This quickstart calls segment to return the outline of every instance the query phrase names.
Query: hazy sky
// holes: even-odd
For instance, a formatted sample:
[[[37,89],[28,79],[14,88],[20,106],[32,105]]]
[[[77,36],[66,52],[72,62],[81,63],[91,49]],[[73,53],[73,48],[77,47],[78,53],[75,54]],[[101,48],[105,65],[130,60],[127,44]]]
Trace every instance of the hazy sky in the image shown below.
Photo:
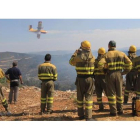
[[[0,51],[4,51],[25,52],[46,51],[49,50],[74,50],[78,48],[79,48],[81,41],[85,40],[89,40],[90,41],[92,46],[92,50],[96,50],[100,47],[104,47],[107,49],[108,42],[111,40],[115,40],[117,43],[117,48],[121,49],[127,47],[128,47],[133,44],[137,46],[138,47],[140,47],[140,20],[136,19],[124,19],[126,20],[118,19],[82,19],[83,20],[77,19],[22,19],[0,19]],[[32,25],[35,30],[38,24],[38,21],[42,21],[43,27],[43,29],[48,31],[48,33],[46,34],[42,34],[40,39],[37,38],[35,33],[29,32],[28,29],[29,25]]]

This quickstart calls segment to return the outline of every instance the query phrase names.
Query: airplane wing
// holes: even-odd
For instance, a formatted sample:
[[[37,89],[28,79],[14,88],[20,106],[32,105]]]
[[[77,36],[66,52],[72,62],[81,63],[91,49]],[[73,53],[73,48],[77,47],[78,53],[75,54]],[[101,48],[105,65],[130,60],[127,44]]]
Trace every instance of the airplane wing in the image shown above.
[[[31,24],[30,26],[29,24],[29,31],[32,32],[37,32],[38,30],[33,29]]]
[[[42,30],[40,30],[41,33],[46,34],[47,32],[48,31]]]
[[[31,29],[28,31],[33,32],[37,32],[39,30]]]

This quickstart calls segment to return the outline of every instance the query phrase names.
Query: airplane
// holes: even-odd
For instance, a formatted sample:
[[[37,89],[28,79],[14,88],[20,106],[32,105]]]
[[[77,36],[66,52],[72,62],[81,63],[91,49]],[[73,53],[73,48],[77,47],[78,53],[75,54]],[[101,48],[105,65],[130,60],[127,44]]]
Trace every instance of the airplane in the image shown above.
[[[39,40],[41,33],[43,34],[46,34],[48,32],[44,30],[41,29],[43,29],[42,26],[42,21],[40,21],[39,20],[37,29],[33,29],[31,24],[30,26],[29,24],[29,31],[32,32],[37,33],[37,37]]]

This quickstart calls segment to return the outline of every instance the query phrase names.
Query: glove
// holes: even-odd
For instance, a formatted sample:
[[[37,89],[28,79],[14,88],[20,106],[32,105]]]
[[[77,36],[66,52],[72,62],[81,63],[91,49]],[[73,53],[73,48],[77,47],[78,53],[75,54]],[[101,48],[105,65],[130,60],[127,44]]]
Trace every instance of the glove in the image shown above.
[[[72,56],[76,56],[78,52],[78,50],[76,50]]]

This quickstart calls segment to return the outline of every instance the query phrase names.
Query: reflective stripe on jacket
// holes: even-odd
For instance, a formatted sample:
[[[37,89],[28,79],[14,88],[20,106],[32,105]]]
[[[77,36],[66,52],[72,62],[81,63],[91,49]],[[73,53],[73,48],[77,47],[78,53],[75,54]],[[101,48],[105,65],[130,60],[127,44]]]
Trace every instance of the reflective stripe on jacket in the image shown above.
[[[83,50],[81,52],[76,54],[71,57],[70,62],[69,60],[70,65],[75,66],[76,71],[78,76],[89,76],[93,75],[94,69],[94,64],[95,60],[94,56],[93,56],[91,51]]]
[[[113,48],[111,48],[105,55],[105,57],[100,60],[98,64],[98,68],[100,69],[104,69],[104,68],[109,70],[110,71],[120,71],[124,70],[123,73],[125,73],[125,74],[129,72],[132,68],[132,63],[130,59],[126,56],[126,54],[120,51],[118,51]]]
[[[101,59],[103,56],[104,55],[99,55],[99,53],[97,59],[95,59],[95,63],[94,66],[95,64],[94,75],[105,75],[104,71],[102,71],[98,68],[98,64]]]
[[[43,64],[39,65],[38,70],[38,78],[41,80],[57,80],[57,70],[55,66],[49,62],[44,62]]]
[[[132,60],[133,66],[138,72],[139,74],[140,72],[140,56],[137,57]]]
[[[132,62],[133,63],[133,61],[132,60],[137,57],[136,53],[134,53],[130,52],[132,53],[128,52],[128,57]],[[136,70],[135,66],[134,68],[132,63],[132,67],[131,72],[135,72]]]

